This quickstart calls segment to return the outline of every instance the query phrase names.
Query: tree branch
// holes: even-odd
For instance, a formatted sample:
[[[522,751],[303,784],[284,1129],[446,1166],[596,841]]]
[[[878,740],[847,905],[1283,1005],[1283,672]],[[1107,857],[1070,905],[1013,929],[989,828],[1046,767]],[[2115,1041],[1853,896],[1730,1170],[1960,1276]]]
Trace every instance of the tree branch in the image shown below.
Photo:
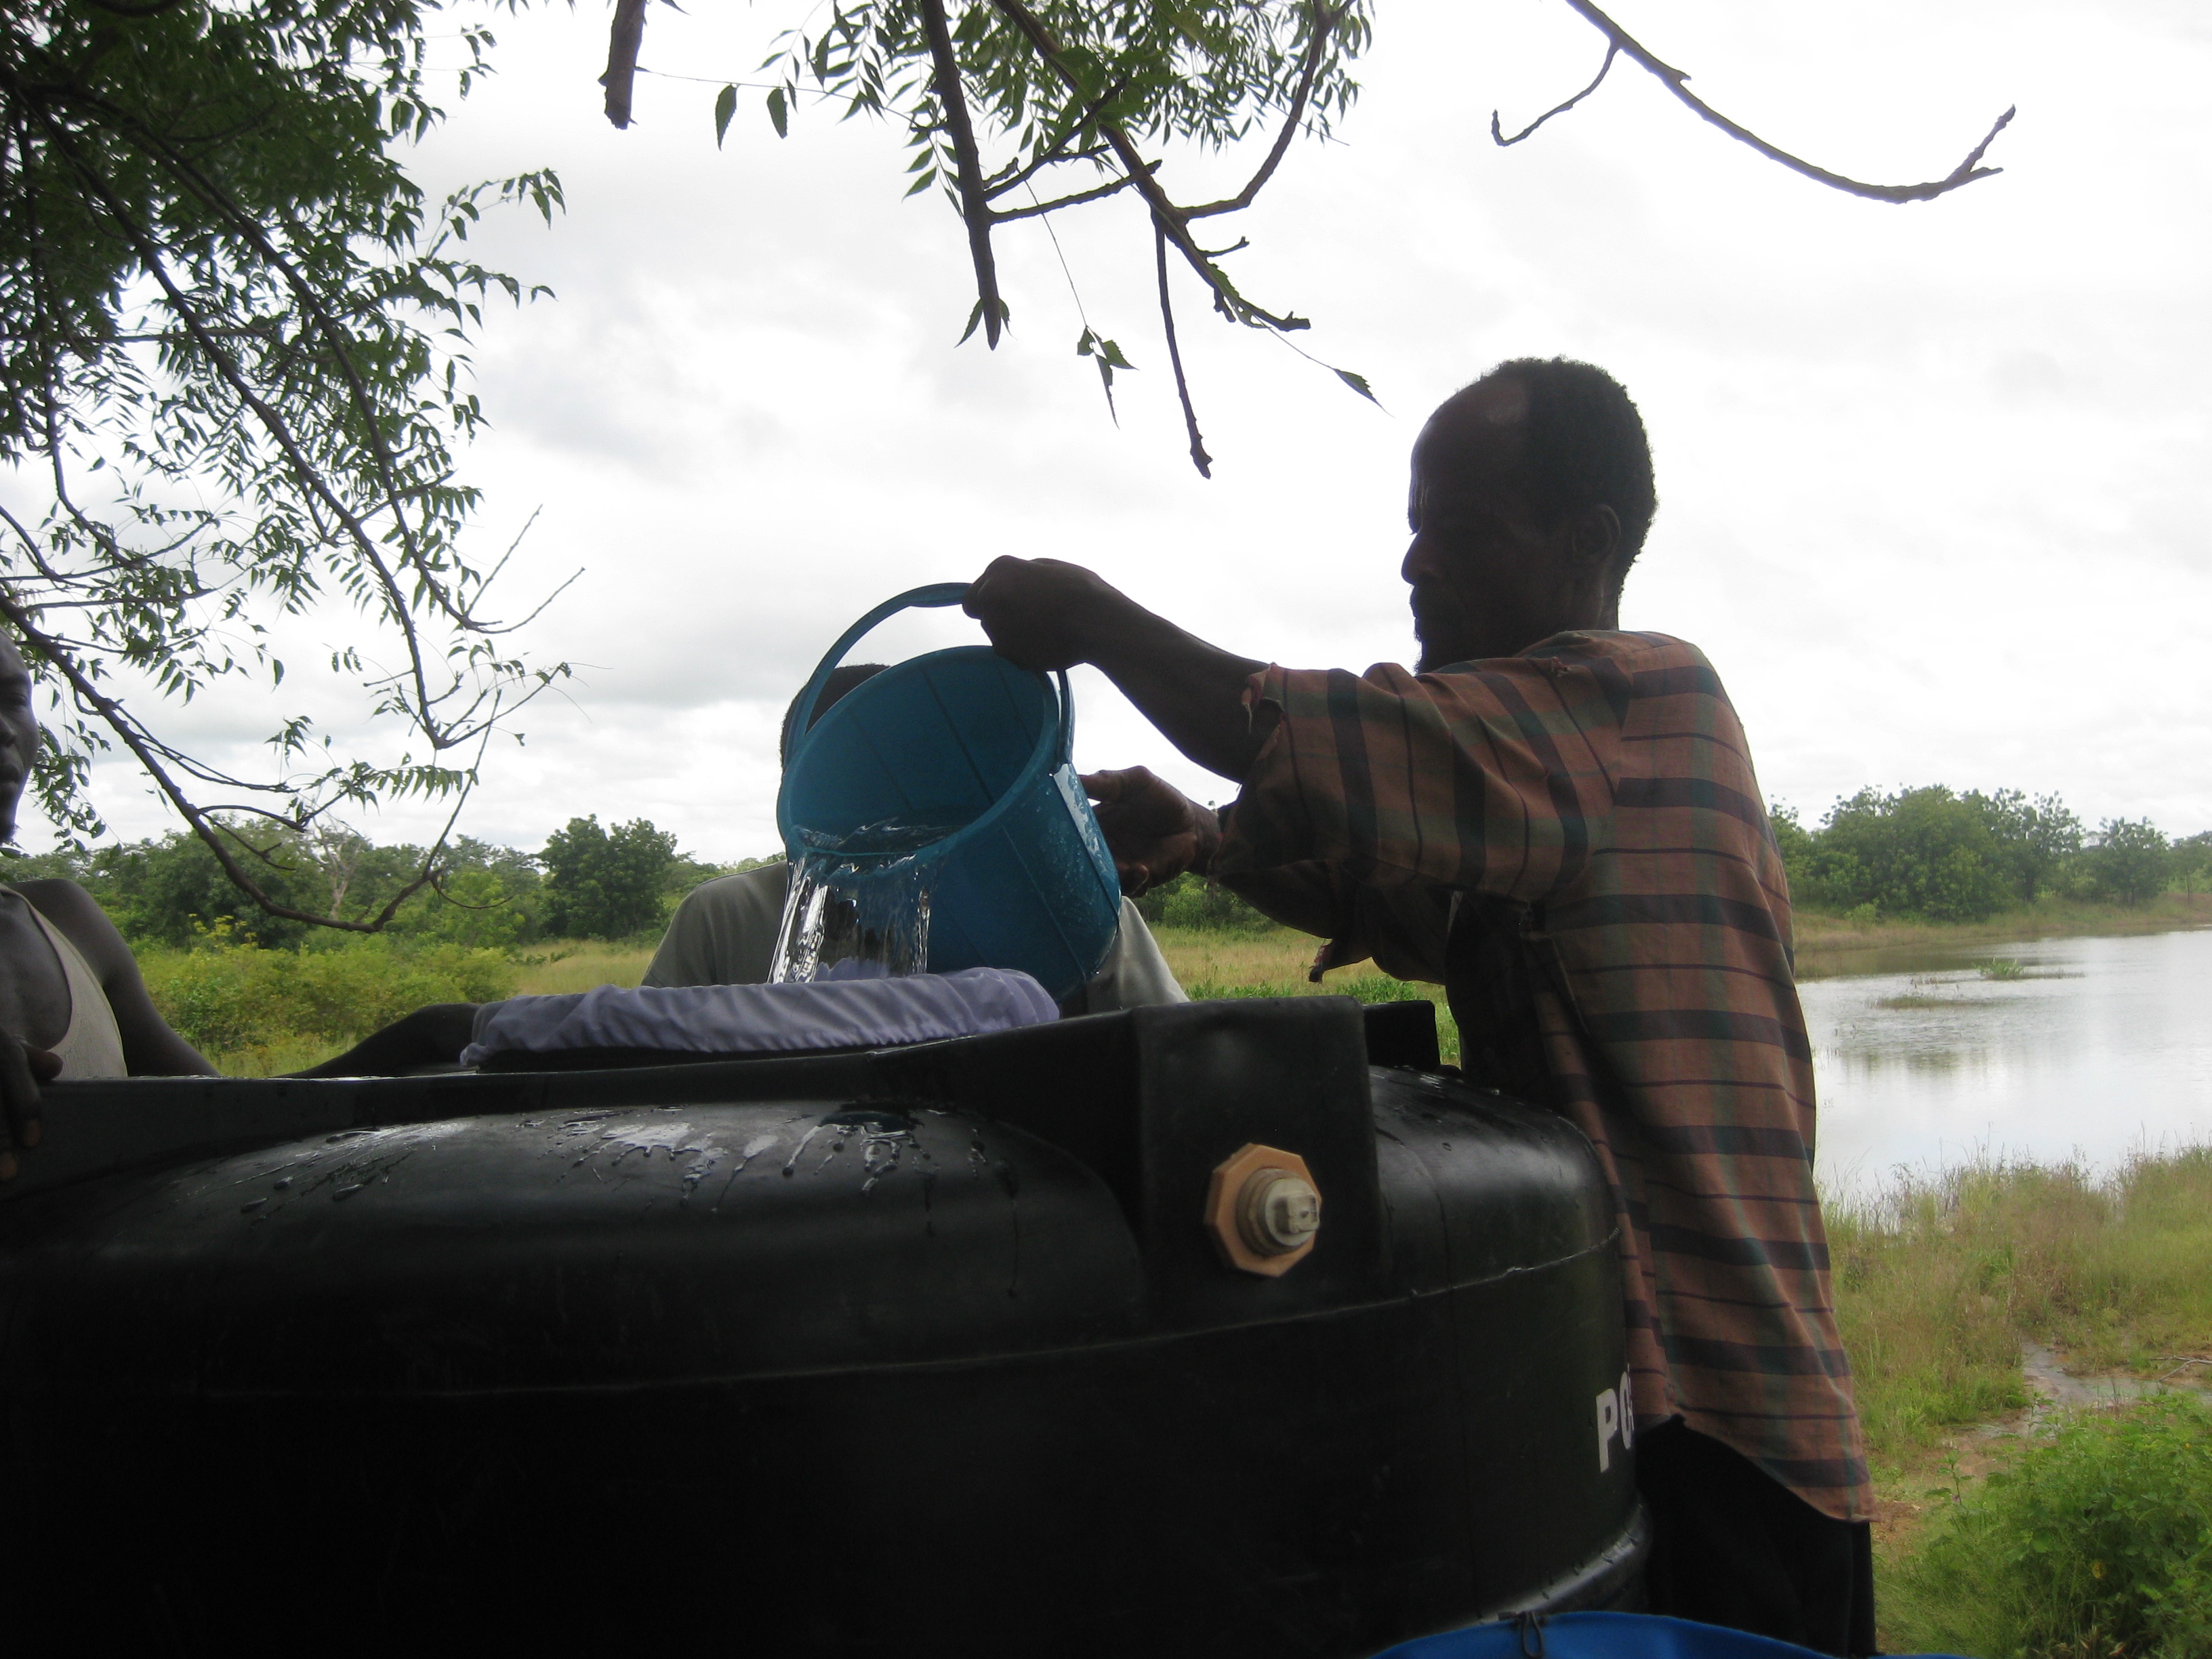
[[[171,310],[217,374],[259,421],[286,458],[305,492],[322,503],[347,530],[348,535],[383,587],[389,609],[408,646],[426,738],[435,746],[443,747],[431,713],[421,645],[411,612],[394,576],[380,553],[366,526],[343,505],[306,457],[281,415],[253,391],[235,363],[216,343],[170,273],[150,235],[133,219],[104,180],[85,161],[63,127],[42,111],[40,117],[92,196],[96,196],[167,300]]]
[[[1567,4],[1607,36],[1612,46],[1658,79],[1673,94],[1702,118],[1763,155],[1804,176],[1844,191],[1870,199],[1895,203],[1929,200],[2003,170],[1978,166],[1989,146],[2016,115],[2016,106],[2007,110],[1967,156],[1943,179],[1913,185],[1891,185],[1868,184],[1831,172],[1782,150],[1711,107],[1686,88],[1687,75],[1657,58],[1589,0],[1565,0]]]
[[[237,232],[281,276],[331,351],[344,380],[401,541],[403,563],[415,567],[431,600],[464,631],[494,632],[453,600],[424,561],[415,531],[407,520],[393,460],[382,434],[377,412],[348,347],[348,337],[313,286],[270,239],[263,226],[172,145],[125,112],[76,88],[59,88],[63,102],[82,104],[106,118],[164,165]],[[383,580],[398,622],[408,636],[410,651],[416,649],[410,612],[399,599],[398,586],[374,551],[357,538]],[[213,359],[212,349],[204,343],[216,333],[201,321],[193,339]],[[64,131],[43,109],[39,115],[52,137],[60,140]],[[81,178],[90,173],[71,145],[64,144]],[[112,212],[128,234],[132,224],[110,198]]]
[[[228,879],[268,915],[349,932],[378,932],[389,919],[389,912],[373,925],[320,916],[285,905],[271,898],[225,846],[204,812],[187,798],[157,757],[154,744],[118,703],[101,692],[60,642],[42,632],[11,598],[0,593],[0,615],[62,673],[82,703],[94,710],[122,741],[216,860]],[[418,878],[407,892],[419,889],[424,878]]]
[[[1121,163],[1126,174],[1151,207],[1157,227],[1215,295],[1216,307],[1237,321],[1285,331],[1308,327],[1304,319],[1273,315],[1244,298],[1194,243],[1185,223],[1186,211],[1171,202],[1153,176],[1156,164],[1145,162],[1127,133],[1115,122],[1101,122],[1101,131]],[[1011,21],[1072,93],[1082,94],[1080,78],[1065,64],[1049,32],[1020,0],[990,0],[994,8]]]
[[[1127,188],[1133,180],[1125,175],[1089,190],[1012,210],[990,210],[994,223],[1004,223],[1047,214],[1065,208],[1104,198]],[[1158,162],[1152,165],[1157,170]]]
[[[1179,349],[1169,284],[1169,270],[1166,256],[1167,237],[1164,228],[1155,220],[1156,262],[1158,293],[1166,344],[1189,440],[1192,461],[1201,477],[1210,479],[1212,458],[1205,450]]]
[[[1062,159],[1060,152],[1093,120],[1127,87],[1127,78],[1111,83],[1099,97],[1079,112],[1055,138],[1041,149],[1028,165],[1021,167],[1011,162],[1006,169],[987,182],[987,194],[993,199],[1024,184],[1046,166]],[[1079,153],[1075,160],[1102,153],[1095,149]]]
[[[994,216],[985,188],[983,173],[942,0],[920,0],[920,9],[930,46],[938,95],[950,131],[957,168],[956,183],[973,261],[987,343],[993,349],[998,345],[1005,307],[1000,295],[990,237]]]
[[[1607,51],[1599,72],[1586,87],[1564,101],[1547,111],[1510,138],[1503,137],[1498,111],[1493,109],[1491,129],[1494,143],[1499,147],[1510,147],[1528,137],[1550,119],[1570,110],[1596,90],[1606,78],[1620,50],[1619,41],[1609,40]]]
[[[1185,210],[1186,221],[1247,210],[1281,163],[1302,122],[1304,110],[1322,63],[1327,40],[1341,13],[1327,9],[1320,0],[1313,0],[1311,31],[1306,61],[1280,132],[1260,168],[1236,197]]]
[[[631,120],[635,76],[636,73],[647,0],[617,0],[611,29],[608,65],[599,80],[605,89],[605,112],[610,123],[619,130],[626,130]]]

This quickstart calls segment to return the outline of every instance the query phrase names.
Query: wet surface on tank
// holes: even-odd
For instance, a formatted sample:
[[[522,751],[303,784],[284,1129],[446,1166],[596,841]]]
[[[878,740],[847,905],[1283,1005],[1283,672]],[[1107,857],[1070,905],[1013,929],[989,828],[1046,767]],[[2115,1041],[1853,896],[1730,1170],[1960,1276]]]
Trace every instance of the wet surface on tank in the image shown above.
[[[1593,1155],[1565,1121],[1409,1067],[1370,1069],[1362,1015],[1346,1002],[1152,1009],[891,1054],[570,1074],[261,1088],[211,1084],[56,1092],[56,1143],[73,1174],[0,1201],[0,1382],[28,1592],[51,1607],[98,1595],[114,1628],[209,1650],[294,1616],[395,1652],[431,1629],[487,1647],[626,1651],[642,1626],[726,1589],[735,1644],[757,1654],[957,1651],[975,1658],[1157,1647],[1218,1659],[1342,1659],[1511,1607],[1620,1595],[1638,1548],[1631,1461],[1603,1430],[1624,1363],[1618,1270]],[[1210,1171],[1252,1142],[1298,1154],[1322,1194],[1313,1253],[1278,1279],[1227,1266],[1204,1224]],[[250,1118],[259,1144],[219,1152],[179,1151]],[[151,1127],[173,1137],[158,1160],[126,1143]],[[99,1534],[96,1563],[54,1543]]]
[[[678,1375],[766,1374],[849,1364],[933,1361],[1126,1335],[1141,1298],[1134,1254],[1115,1201],[1087,1170],[1031,1136],[942,1108],[802,1103],[661,1106],[351,1130],[143,1176],[99,1180],[0,1209],[0,1272],[26,1344],[85,1376],[170,1370],[195,1386],[450,1389],[628,1384]],[[124,1321],[80,1319],[91,1307],[129,1310]]]

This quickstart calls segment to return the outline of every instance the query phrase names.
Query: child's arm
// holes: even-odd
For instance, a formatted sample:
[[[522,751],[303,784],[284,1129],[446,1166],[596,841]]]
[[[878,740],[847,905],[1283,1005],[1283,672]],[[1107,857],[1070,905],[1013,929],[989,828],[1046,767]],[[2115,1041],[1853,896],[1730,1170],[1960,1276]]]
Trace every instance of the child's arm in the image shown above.
[[[399,1075],[423,1066],[454,1062],[471,1041],[478,1004],[454,1003],[423,1006],[367,1036],[348,1051],[313,1067],[288,1075],[307,1078],[322,1078]]]

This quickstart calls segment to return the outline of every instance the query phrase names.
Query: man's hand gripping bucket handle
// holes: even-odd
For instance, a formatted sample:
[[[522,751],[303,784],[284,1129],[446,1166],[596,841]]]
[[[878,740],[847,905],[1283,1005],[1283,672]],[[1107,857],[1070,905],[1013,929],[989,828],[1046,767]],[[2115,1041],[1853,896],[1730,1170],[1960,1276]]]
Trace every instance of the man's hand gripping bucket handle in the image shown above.
[[[824,655],[804,690],[791,723],[793,756],[811,732],[816,704],[830,673],[862,637],[887,618],[907,608],[941,608],[961,605],[969,588],[966,583],[939,583],[910,589],[877,605],[847,629]],[[1066,672],[1055,672],[1060,714],[1057,759],[1061,764],[1072,761],[1073,702]],[[794,757],[788,755],[782,757],[787,767]]]

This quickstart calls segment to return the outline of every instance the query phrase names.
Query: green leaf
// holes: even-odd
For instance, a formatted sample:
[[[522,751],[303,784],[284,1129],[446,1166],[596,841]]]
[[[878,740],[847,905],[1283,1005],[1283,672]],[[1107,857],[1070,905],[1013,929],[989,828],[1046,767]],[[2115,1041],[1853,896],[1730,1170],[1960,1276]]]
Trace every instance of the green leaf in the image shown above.
[[[767,99],[767,110],[772,124],[779,137],[787,137],[787,112],[784,91],[781,87],[770,90]]]
[[[1359,395],[1380,407],[1379,401],[1375,396],[1367,380],[1357,373],[1340,368],[1332,370],[1342,382]]]
[[[737,90],[734,85],[726,85],[717,95],[714,111],[717,148],[721,148],[727,130],[734,113],[737,99]]]
[[[1100,351],[1104,362],[1109,364],[1114,368],[1135,372],[1135,366],[1127,361],[1116,343],[1108,338],[1100,342]]]
[[[916,178],[913,184],[903,192],[903,197],[910,197],[923,191],[933,184],[937,178],[936,170],[933,167]]]
[[[972,309],[966,326],[956,344],[963,343],[975,333],[983,317],[983,302],[979,299]],[[997,315],[1002,326],[1011,326],[1011,308],[1003,299],[998,302]]]

